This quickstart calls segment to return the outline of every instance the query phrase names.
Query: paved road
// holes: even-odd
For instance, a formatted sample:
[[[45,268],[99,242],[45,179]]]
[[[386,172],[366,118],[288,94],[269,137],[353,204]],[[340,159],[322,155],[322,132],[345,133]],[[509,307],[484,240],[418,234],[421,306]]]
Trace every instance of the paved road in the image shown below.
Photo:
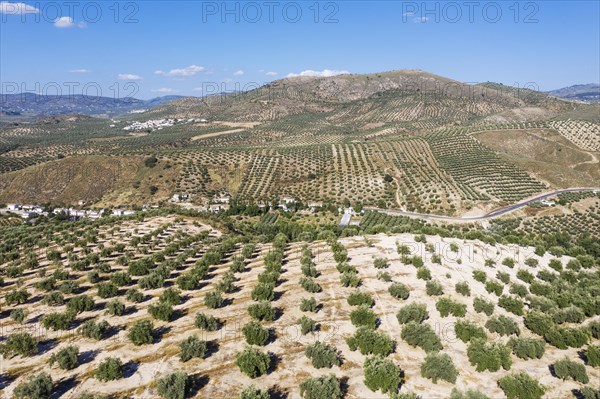
[[[437,215],[403,211],[382,209],[373,207],[366,207],[366,209],[374,210],[392,215],[398,215],[425,219],[449,221],[479,221],[493,219],[514,211],[526,206],[531,203],[540,201],[547,198],[555,196],[562,193],[568,193],[584,191],[600,191],[600,188],[569,188],[550,192],[526,199],[520,202],[494,210],[484,215],[480,216],[453,217],[449,216]]]

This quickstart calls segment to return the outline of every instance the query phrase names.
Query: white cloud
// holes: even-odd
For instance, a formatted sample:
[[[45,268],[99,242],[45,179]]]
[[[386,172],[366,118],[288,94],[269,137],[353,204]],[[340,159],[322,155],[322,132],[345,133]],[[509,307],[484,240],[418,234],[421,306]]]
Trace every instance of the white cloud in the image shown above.
[[[277,76],[278,74],[279,73],[275,72],[269,71],[271,72],[268,72],[264,75],[269,76]]]
[[[164,76],[175,77],[184,77],[193,76],[201,72],[205,71],[205,67],[195,65],[191,65],[191,66],[183,68],[173,69],[167,72],[160,70],[155,71],[155,74]]]
[[[192,89],[194,90],[192,91],[203,92],[203,88],[201,87],[197,87]]]
[[[407,17],[411,17],[415,15],[414,12],[406,12],[402,14],[404,15],[403,16]]]
[[[68,70],[68,73],[78,73],[76,74],[90,73],[91,71],[87,69],[71,69],[73,70]]]
[[[325,69],[321,71],[309,70],[302,71],[299,74],[291,73],[286,76],[289,77],[308,76],[315,77],[330,77],[338,75],[347,74],[351,73],[345,70],[333,70]]]
[[[82,22],[75,24],[72,18],[67,16],[57,18],[54,22],[54,26],[58,28],[70,28],[74,27],[83,28],[85,27],[85,24]]]
[[[119,74],[118,77],[119,80],[136,81],[144,79],[141,76],[133,74]]]
[[[24,3],[18,2],[19,3],[8,2],[0,2],[0,14],[14,15],[31,14],[35,14],[39,13],[39,9]]]
[[[176,93],[177,91],[171,88],[158,88],[160,89],[155,89],[151,90],[152,92],[166,94],[172,93]]]
[[[420,18],[415,18],[414,21],[416,23],[425,23],[430,19],[427,17],[418,17]]]
[[[243,70],[239,70],[237,71],[232,75],[236,76],[240,76],[244,75],[244,71]]]

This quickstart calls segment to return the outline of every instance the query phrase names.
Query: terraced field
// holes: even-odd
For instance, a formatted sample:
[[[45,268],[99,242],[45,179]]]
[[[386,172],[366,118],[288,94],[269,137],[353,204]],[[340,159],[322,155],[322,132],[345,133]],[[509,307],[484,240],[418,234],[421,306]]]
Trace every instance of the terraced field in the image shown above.
[[[572,392],[588,394],[599,391],[600,374],[594,355],[600,342],[597,298],[590,293],[600,282],[590,257],[534,255],[535,249],[432,236],[405,234],[359,236],[337,239],[289,242],[281,233],[270,242],[250,242],[242,236],[228,235],[192,216],[151,216],[46,225],[11,227],[11,238],[2,244],[1,264],[3,309],[0,320],[2,335],[2,393],[9,396],[26,389],[30,376],[45,379],[52,394],[78,398],[87,393],[127,398],[168,397],[164,386],[186,391],[188,397],[244,397],[243,390],[263,391],[263,397],[302,398],[310,392],[318,396],[317,384],[339,393],[334,397],[363,398],[414,394],[426,398],[446,398],[468,389],[480,391],[481,398],[500,398],[509,393],[512,379],[518,377],[533,397],[572,397]],[[373,381],[371,373],[382,373]]]

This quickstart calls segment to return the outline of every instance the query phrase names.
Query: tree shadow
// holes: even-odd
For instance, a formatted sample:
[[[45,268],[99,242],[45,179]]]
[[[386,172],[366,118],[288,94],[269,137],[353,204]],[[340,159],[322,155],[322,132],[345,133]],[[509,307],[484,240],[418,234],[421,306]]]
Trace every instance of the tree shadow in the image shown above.
[[[276,385],[267,390],[271,399],[287,399],[289,395],[289,393],[284,390],[280,387]]]
[[[48,352],[55,348],[58,345],[58,341],[57,341],[53,339],[50,339],[38,342],[38,355],[40,355]]]
[[[16,377],[4,374],[0,374],[0,390],[3,390],[13,383],[16,379]]]
[[[209,376],[199,374],[194,374],[189,376],[190,385],[189,394],[185,397],[195,397],[201,389],[205,387],[210,381]]]
[[[344,376],[339,379],[340,387],[342,393],[342,397],[346,396],[348,392],[349,388],[349,377],[345,376]]]
[[[560,378],[556,375],[555,369],[553,364],[549,364],[551,365],[548,365],[548,368],[552,376],[556,378]]]
[[[75,387],[79,383],[76,376],[73,376],[63,380],[53,386],[52,392],[49,398],[52,399],[57,399],[63,396],[67,392]]]
[[[281,356],[278,355],[272,352],[269,352],[268,354],[270,358],[270,366],[266,374],[270,374],[276,371],[280,365],[282,360]]]
[[[168,333],[172,330],[172,328],[168,326],[163,326],[158,328],[154,329],[153,334],[153,344],[160,343],[162,339],[162,336]]]
[[[81,352],[78,357],[78,360],[79,364],[86,364],[92,362],[101,351],[99,350],[88,350],[90,351]]]
[[[218,342],[217,341],[217,340],[206,341],[206,350],[204,358],[207,358],[217,353],[220,347]]]
[[[131,361],[124,365],[123,374],[124,378],[128,378],[132,376],[138,371],[139,367],[139,362],[135,362]]]

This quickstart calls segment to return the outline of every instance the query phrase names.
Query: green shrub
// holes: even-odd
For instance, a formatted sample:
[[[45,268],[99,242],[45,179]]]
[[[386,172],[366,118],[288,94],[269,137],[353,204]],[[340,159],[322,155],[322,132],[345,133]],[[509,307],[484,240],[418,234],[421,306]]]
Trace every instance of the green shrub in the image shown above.
[[[67,303],[67,310],[71,311],[75,313],[81,313],[85,311],[92,311],[95,307],[95,301],[90,297],[86,295],[76,296],[71,298]]]
[[[207,315],[203,313],[197,313],[194,324],[196,328],[208,331],[214,331],[218,330],[220,323],[215,317],[211,315]]]
[[[592,336],[597,339],[600,339],[600,320],[595,320],[591,322],[590,322],[587,327],[589,329],[591,336]]]
[[[305,353],[306,357],[310,359],[313,366],[317,369],[326,368],[330,368],[334,366],[339,366],[341,362],[336,348],[318,341],[315,342],[315,343],[306,347]]]
[[[156,270],[148,275],[143,277],[138,280],[138,284],[140,288],[145,289],[157,289],[163,287],[165,278],[160,274]]]
[[[5,301],[6,305],[11,306],[15,304],[22,304],[26,303],[29,298],[31,294],[26,290],[25,289],[21,289],[19,290],[14,290],[6,294]]]
[[[42,303],[47,305],[50,306],[60,306],[64,304],[64,298],[63,294],[59,291],[52,291],[45,295],[42,301]]]
[[[119,358],[109,357],[102,361],[98,366],[96,370],[95,375],[96,379],[103,382],[121,379],[124,377],[124,366],[122,362]]]
[[[186,373],[178,371],[166,375],[157,381],[157,392],[162,398],[169,399],[183,399],[191,393],[192,389],[192,382]]]
[[[123,303],[118,300],[115,299],[107,303],[106,308],[106,312],[110,315],[116,316],[120,316],[124,314],[126,309],[126,307]]]
[[[583,322],[586,318],[585,314],[576,306],[571,306],[566,308],[560,309],[555,312],[553,316],[553,320],[556,324],[571,323],[579,323]]]
[[[529,312],[524,318],[524,323],[527,328],[531,331],[538,335],[542,336],[553,327],[554,324],[551,316],[543,312],[536,310],[534,310]]]
[[[556,259],[551,259],[549,263],[549,267],[553,269],[558,272],[560,272],[563,270],[563,266],[561,261],[560,260],[555,258]]]
[[[460,391],[455,388],[453,388],[449,399],[490,399],[489,397],[479,391],[469,389],[465,391]]]
[[[300,310],[304,312],[317,312],[318,308],[318,304],[315,298],[311,297],[312,298],[303,298],[301,299]]]
[[[475,338],[479,338],[486,339],[487,337],[485,330],[481,327],[466,320],[460,319],[456,321],[454,327],[455,333],[458,338],[464,342],[468,342]]]
[[[132,282],[131,276],[126,272],[117,272],[113,274],[112,274],[110,278],[110,281],[114,284],[118,286],[125,286],[131,284]]]
[[[412,265],[416,267],[416,268],[420,268],[424,266],[424,262],[422,258],[423,257],[416,256],[416,255],[412,257],[411,260]]]
[[[417,278],[427,281],[431,280],[431,273],[429,269],[425,267],[421,267],[417,269]]]
[[[426,291],[427,295],[432,296],[438,296],[443,295],[444,291],[442,285],[437,281],[433,281],[431,280],[426,282]]]
[[[455,284],[455,291],[460,294],[467,297],[471,295],[471,293],[469,285],[467,282],[460,282]]]
[[[242,351],[237,353],[236,358],[236,364],[242,372],[252,378],[258,377],[266,373],[270,366],[271,362],[269,354],[252,347],[247,347]]]
[[[473,305],[474,309],[477,313],[483,313],[487,315],[487,316],[491,316],[493,313],[495,306],[493,302],[489,301],[486,300],[480,297],[476,297],[473,301]]]
[[[387,268],[389,267],[389,263],[388,259],[381,257],[379,257],[374,260],[374,267],[378,269],[382,269]]]
[[[271,321],[275,320],[276,314],[276,309],[272,307],[271,303],[268,301],[262,301],[250,305],[248,308],[249,313],[252,318],[261,321]]]
[[[9,336],[6,340],[5,344],[0,345],[0,353],[6,356],[10,357],[16,355],[27,356],[31,356],[37,353],[38,344],[36,340],[30,334],[26,332],[20,333],[15,333]]]
[[[184,340],[180,342],[179,346],[180,350],[180,354],[179,357],[182,362],[186,362],[194,358],[204,358],[207,350],[207,345],[206,341],[200,340],[198,336],[194,334],[190,336]]]
[[[579,393],[581,395],[581,399],[600,399],[600,390],[589,387],[586,386],[581,389]]]
[[[13,393],[15,398],[20,399],[46,399],[50,398],[53,386],[52,378],[47,373],[43,372],[29,377],[26,382],[19,384],[15,389]]]
[[[367,327],[359,327],[356,331],[353,336],[346,338],[346,342],[352,352],[359,348],[361,354],[366,355],[375,354],[373,355],[387,356],[393,351],[394,343],[392,339],[384,332],[373,330]]]
[[[224,304],[224,300],[219,292],[215,291],[206,294],[204,298],[204,304],[209,308],[215,309],[218,308],[222,307]]]
[[[131,302],[138,303],[142,302],[144,299],[144,295],[142,292],[135,288],[131,288],[127,290],[126,295],[126,299]]]
[[[418,346],[427,352],[438,351],[442,349],[441,341],[433,329],[427,324],[419,324],[412,321],[403,326],[401,334],[401,338],[407,342],[410,345],[414,347]]]
[[[251,298],[255,301],[260,301],[265,300],[272,301],[275,297],[274,284],[270,283],[258,283],[254,288],[251,293]]]
[[[137,320],[134,324],[130,329],[128,333],[128,337],[134,345],[139,346],[146,344],[151,344],[153,341],[153,325],[152,321],[148,320]]]
[[[472,274],[474,279],[479,282],[484,283],[485,283],[487,279],[487,275],[485,271],[481,270],[473,270]]]
[[[508,258],[504,258],[502,262],[503,265],[509,267],[509,268],[513,268],[515,265],[515,260],[507,257]]]
[[[539,261],[537,259],[533,258],[527,258],[524,263],[528,266],[534,268],[535,268],[539,265]]]
[[[13,309],[10,313],[10,318],[17,323],[21,324],[25,319],[26,315],[26,312],[21,308],[16,308],[18,309]]]
[[[504,272],[498,271],[496,275],[496,278],[502,282],[502,283],[507,284],[510,282],[510,276],[509,274]]]
[[[60,368],[64,370],[71,370],[75,368],[79,365],[78,359],[79,353],[78,347],[74,346],[68,346],[61,349],[56,353],[52,354],[49,360],[50,367],[57,363]]]
[[[547,342],[560,349],[567,349],[568,347],[579,348],[588,343],[590,338],[590,334],[588,330],[580,327],[553,327],[544,334],[544,338]]]
[[[440,298],[436,304],[436,308],[440,313],[441,317],[446,317],[450,314],[456,317],[464,317],[466,313],[466,305],[452,300],[447,298]]]
[[[325,398],[330,399],[341,399],[343,395],[339,382],[334,374],[331,374],[323,376],[307,379],[300,384],[300,396],[304,399],[321,399]]]
[[[159,302],[156,305],[152,304],[148,306],[148,313],[155,319],[164,321],[168,322],[172,320],[174,313],[173,307],[168,303]]]
[[[512,349],[512,352],[518,357],[525,360],[532,359],[540,359],[544,355],[545,349],[545,341],[536,339],[521,337],[514,337],[509,340],[509,345]]]
[[[93,320],[88,320],[82,324],[79,330],[82,336],[93,339],[97,340],[101,340],[107,338],[110,332],[111,327],[108,322],[104,320],[97,322]]]
[[[539,384],[537,380],[531,377],[526,372],[520,372],[518,373],[504,376],[498,380],[498,384],[505,394],[508,399],[541,399],[545,392],[544,387]]]
[[[504,286],[499,282],[495,280],[487,280],[485,284],[486,291],[489,293],[493,293],[497,296],[498,296],[502,295]]]
[[[381,271],[377,273],[377,279],[378,279],[385,282],[390,282],[392,281],[392,277],[390,273],[386,271]]]
[[[498,371],[501,367],[505,370],[509,370],[512,364],[512,361],[510,355],[510,350],[507,346],[497,343],[487,343],[485,339],[477,338],[471,341],[467,350],[467,354],[470,364],[476,367],[476,371]]]
[[[258,388],[253,385],[251,385],[241,390],[239,399],[270,399],[270,395],[268,391],[262,390]]]
[[[347,301],[349,305],[354,306],[365,305],[369,307],[373,306],[374,302],[372,296],[368,293],[360,290],[356,290],[348,296]]]
[[[433,383],[437,383],[438,380],[443,380],[455,384],[458,373],[450,356],[446,354],[438,353],[429,353],[425,359],[421,366],[421,376],[425,378],[431,379]]]
[[[517,283],[512,283],[509,292],[514,295],[516,295],[520,297],[526,297],[529,293],[527,288],[525,285]]]
[[[174,306],[182,303],[181,292],[176,289],[169,287],[160,295],[159,300],[159,301],[163,303],[167,303]]]
[[[199,280],[198,276],[196,274],[187,272],[189,273],[184,273],[179,276],[176,281],[176,282],[178,286],[181,290],[187,290],[185,291],[193,290],[198,286]]]
[[[357,273],[352,271],[344,271],[340,277],[340,282],[342,286],[347,287],[353,287],[355,288],[359,286],[361,282],[361,280]]]
[[[392,360],[378,356],[370,356],[365,361],[364,366],[365,384],[370,390],[375,392],[379,390],[383,393],[395,394],[403,382],[403,372]]]
[[[515,297],[505,296],[507,295],[502,295],[497,302],[499,306],[516,315],[521,316],[524,314],[523,308],[524,304],[522,300]]]
[[[406,324],[412,321],[417,323],[421,323],[429,317],[426,305],[419,303],[412,303],[402,307],[397,314],[397,319],[400,324]]]
[[[114,284],[109,282],[105,282],[103,283],[99,283],[97,286],[97,290],[98,296],[102,298],[106,298],[115,297],[118,293],[118,287]]]
[[[258,345],[262,346],[266,344],[270,334],[268,329],[264,328],[258,321],[251,321],[242,327],[242,331],[245,337],[247,343],[251,345]]]
[[[408,299],[410,292],[409,288],[404,284],[400,283],[394,283],[389,286],[388,291],[393,297],[397,299],[401,299],[405,300]]]
[[[502,336],[515,334],[516,335],[520,335],[520,330],[517,323],[512,319],[502,315],[489,318],[485,325],[486,328],[491,332],[497,333]]]
[[[353,325],[357,327],[364,326],[375,329],[377,325],[378,316],[366,305],[360,305],[359,307],[353,310],[350,314],[350,319]]]
[[[301,328],[301,333],[304,335],[317,330],[317,323],[312,319],[305,316],[303,316],[298,320],[298,324],[300,324]]]
[[[41,322],[45,329],[50,329],[55,331],[62,330],[67,330],[75,317],[75,313],[67,311],[63,313],[49,313],[42,317]]]
[[[585,384],[589,382],[589,378],[584,365],[578,362],[572,361],[566,357],[555,362],[553,366],[554,372],[557,377],[564,380],[571,379],[578,382]]]
[[[308,292],[313,293],[317,293],[322,291],[322,289],[320,285],[315,281],[311,278],[303,277],[300,280],[300,285]]]
[[[531,283],[533,282],[535,278],[533,274],[524,269],[519,269],[516,274],[517,278],[527,283]]]
[[[586,358],[589,365],[593,367],[600,367],[600,345],[589,345],[586,350],[585,353]]]

